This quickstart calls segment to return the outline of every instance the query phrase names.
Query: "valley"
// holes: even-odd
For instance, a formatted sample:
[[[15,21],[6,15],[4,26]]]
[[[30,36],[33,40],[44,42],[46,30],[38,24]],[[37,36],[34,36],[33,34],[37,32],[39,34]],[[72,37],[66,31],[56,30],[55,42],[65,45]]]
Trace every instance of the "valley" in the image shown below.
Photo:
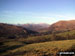
[[[43,29],[43,28],[41,28],[37,26],[39,28],[37,28],[35,31],[34,28],[36,28],[36,27],[33,27],[32,29],[23,27],[23,24],[22,26],[20,25],[16,26],[18,25],[13,25],[2,23],[0,23],[0,55],[3,56],[31,56],[29,55],[34,56],[59,56],[59,54],[57,53],[62,52],[75,52],[75,20],[70,20],[72,21],[60,21],[53,24],[45,28],[45,26],[44,29],[45,31],[44,32],[42,31],[43,32],[36,31],[39,29]],[[66,56],[74,56],[75,54],[71,55],[63,55]],[[29,26],[31,27],[29,24],[28,28]]]

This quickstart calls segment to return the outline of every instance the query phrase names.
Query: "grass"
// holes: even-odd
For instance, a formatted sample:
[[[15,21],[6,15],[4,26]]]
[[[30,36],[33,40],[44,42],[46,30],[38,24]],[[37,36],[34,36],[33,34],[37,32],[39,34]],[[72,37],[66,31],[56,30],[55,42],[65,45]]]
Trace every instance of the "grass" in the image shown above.
[[[58,53],[61,51],[74,51],[75,53],[75,30],[67,32],[62,33],[54,34],[53,34],[38,36],[31,36],[30,38],[30,36],[27,38],[22,38],[24,37],[17,39],[5,39],[0,41],[0,55],[3,56],[57,56],[57,52]],[[57,41],[58,40],[60,41]]]
[[[31,36],[30,38],[30,36],[27,38],[19,38],[18,41],[21,41],[28,44],[36,43],[45,42],[51,41],[62,40],[66,40],[75,39],[75,30],[72,30],[72,31],[60,33],[54,34],[45,35],[39,36]]]
[[[3,54],[6,55],[6,54],[12,56],[20,56],[18,55],[23,56],[28,56],[26,55],[31,56],[52,56],[50,55],[56,56],[57,53],[61,51],[75,51],[75,40],[65,40],[61,41],[54,41],[41,43],[37,43],[33,44],[25,45],[21,47],[11,50],[6,53]]]
[[[24,45],[26,45],[22,42],[13,40],[9,41],[10,40],[6,41],[0,42],[1,43],[0,48],[0,54],[2,54],[6,53],[10,50],[12,50],[20,47]]]

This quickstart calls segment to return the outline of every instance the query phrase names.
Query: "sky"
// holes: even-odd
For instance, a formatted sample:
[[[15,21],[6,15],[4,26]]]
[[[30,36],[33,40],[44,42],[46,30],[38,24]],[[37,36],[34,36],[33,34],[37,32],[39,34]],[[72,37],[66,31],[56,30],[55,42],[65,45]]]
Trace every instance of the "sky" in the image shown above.
[[[75,20],[75,0],[0,0],[0,23],[6,23],[15,24],[19,24],[34,23],[44,23],[51,24],[58,21],[63,20]]]

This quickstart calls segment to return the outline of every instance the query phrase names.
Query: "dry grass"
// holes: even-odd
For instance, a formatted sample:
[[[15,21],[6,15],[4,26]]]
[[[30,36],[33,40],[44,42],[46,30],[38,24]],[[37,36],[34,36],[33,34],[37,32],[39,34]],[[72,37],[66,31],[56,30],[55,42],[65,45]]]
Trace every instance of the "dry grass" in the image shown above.
[[[9,51],[8,55],[12,55],[15,56],[13,55],[17,56],[15,55],[28,56],[26,55],[31,56],[50,56],[51,55],[56,56],[56,54],[60,51],[74,51],[75,49],[75,40],[66,40],[62,41],[55,41],[49,42],[39,43],[26,45],[16,49]]]

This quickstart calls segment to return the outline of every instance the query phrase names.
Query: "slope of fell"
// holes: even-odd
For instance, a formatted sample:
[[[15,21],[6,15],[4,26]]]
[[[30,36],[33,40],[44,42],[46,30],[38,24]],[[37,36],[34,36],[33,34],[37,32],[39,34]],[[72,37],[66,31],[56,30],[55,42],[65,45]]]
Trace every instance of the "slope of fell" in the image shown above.
[[[28,35],[32,34],[36,34],[37,32],[29,30],[25,28],[13,25],[8,24],[0,23],[0,37],[9,37],[7,36],[13,37],[17,36],[18,38],[18,36],[22,37],[26,37]]]
[[[65,32],[63,31],[75,30],[75,20],[72,20],[68,21],[60,21],[53,24],[49,27],[50,31],[54,32],[53,31]]]

